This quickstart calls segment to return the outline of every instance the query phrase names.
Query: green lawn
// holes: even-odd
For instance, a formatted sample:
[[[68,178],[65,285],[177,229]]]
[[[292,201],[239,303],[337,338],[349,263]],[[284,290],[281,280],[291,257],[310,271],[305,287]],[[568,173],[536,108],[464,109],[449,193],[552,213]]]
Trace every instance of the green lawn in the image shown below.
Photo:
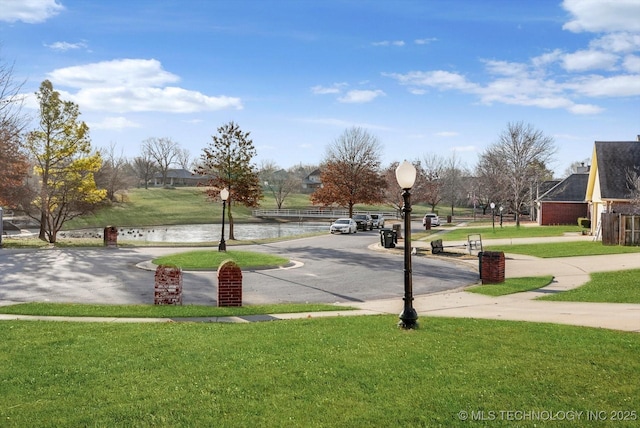
[[[539,277],[506,278],[503,283],[495,284],[486,284],[474,286],[465,289],[465,291],[492,296],[499,296],[538,289],[546,286],[552,282],[554,276],[543,276]]]
[[[561,427],[602,426],[602,422],[589,422],[585,412],[638,412],[640,404],[640,338],[639,334],[548,324],[421,317],[421,328],[412,332],[396,328],[396,316],[367,316],[241,324],[195,323],[129,324],[56,323],[7,321],[0,323],[0,386],[0,425],[8,427],[106,426],[111,427],[149,426],[284,427],[378,427],[546,426]],[[581,420],[532,421],[515,422],[499,412],[584,412]],[[492,421],[479,421],[481,411],[499,415]],[[615,422],[620,427],[637,426],[637,421]]]
[[[612,272],[606,272],[592,273],[590,281],[578,288],[560,293],[546,296],[538,298],[541,300],[562,301],[589,302],[628,303],[640,304],[640,269],[635,269]]]
[[[206,269],[217,269],[223,261],[230,260],[234,261],[242,268],[271,267],[282,266],[288,264],[290,259],[265,253],[242,251],[232,251],[220,252],[216,250],[193,250],[195,251],[184,252],[168,255],[157,258],[152,261],[154,265],[169,265],[191,270]]]
[[[0,313],[5,314],[35,315],[44,316],[85,317],[142,318],[182,318],[242,316],[285,313],[318,312],[322,311],[349,310],[353,309],[348,307],[323,304],[289,304],[257,305],[238,307],[221,307],[194,305],[175,306],[171,305],[110,305],[70,304],[35,302],[4,306],[0,306]]]
[[[640,253],[640,246],[604,246],[601,242],[585,241],[570,241],[566,242],[531,244],[497,245],[485,246],[484,249],[488,251],[501,251],[507,253],[511,253],[527,255],[544,258],[565,257],[599,255],[607,255],[633,253]]]
[[[563,236],[564,233],[571,232],[579,232],[583,229],[577,226],[522,226],[518,227],[514,226],[496,227],[495,231],[490,227],[465,227],[447,231],[446,234],[439,236],[444,241],[452,241],[467,240],[469,234],[481,234],[482,239],[522,238],[531,237],[540,237]],[[431,232],[436,232],[442,228],[433,228]]]

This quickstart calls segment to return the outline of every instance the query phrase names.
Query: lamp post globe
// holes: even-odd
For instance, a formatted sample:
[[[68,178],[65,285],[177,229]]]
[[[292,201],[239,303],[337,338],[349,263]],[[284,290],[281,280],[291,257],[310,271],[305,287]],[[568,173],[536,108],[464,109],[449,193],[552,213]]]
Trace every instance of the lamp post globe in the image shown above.
[[[402,190],[403,204],[404,230],[404,295],[403,299],[404,303],[402,312],[400,313],[398,326],[404,329],[413,329],[418,327],[418,316],[416,311],[413,307],[412,274],[411,253],[411,212],[410,191],[415,183],[417,170],[410,162],[405,160],[397,167],[395,172],[397,181]]]
[[[490,205],[490,206],[492,213],[492,228],[495,233],[495,203],[491,202]]]
[[[223,188],[220,193],[220,196],[223,202],[222,219],[221,238],[218,249],[220,251],[226,251],[226,243],[224,238],[225,220],[225,214],[226,202],[229,197],[229,192],[227,188]]]

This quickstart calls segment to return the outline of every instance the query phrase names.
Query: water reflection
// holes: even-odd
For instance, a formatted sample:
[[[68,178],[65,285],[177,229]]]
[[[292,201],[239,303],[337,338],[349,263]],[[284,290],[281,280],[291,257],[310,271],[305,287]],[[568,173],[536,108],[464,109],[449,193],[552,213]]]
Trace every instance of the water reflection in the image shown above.
[[[142,242],[174,242],[178,243],[217,242],[221,237],[221,224],[206,224],[204,225],[186,225],[143,227],[125,227],[119,228],[118,239]],[[295,223],[243,223],[234,225],[234,235],[237,240],[248,240],[295,236],[315,232],[328,232],[330,222],[297,222]],[[102,237],[103,230],[93,229],[87,230],[60,232],[61,237]],[[225,229],[225,239],[228,239],[228,224]]]

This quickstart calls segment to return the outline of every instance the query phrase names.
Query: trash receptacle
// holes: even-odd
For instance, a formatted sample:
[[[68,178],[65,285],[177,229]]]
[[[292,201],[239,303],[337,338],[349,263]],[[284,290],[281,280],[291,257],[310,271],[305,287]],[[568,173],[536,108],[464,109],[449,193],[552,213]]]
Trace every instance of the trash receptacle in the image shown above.
[[[431,228],[431,217],[425,217],[424,220],[425,226],[425,230],[430,230]]]
[[[394,230],[390,229],[383,229],[380,231],[380,235],[381,245],[385,248],[395,248],[395,242],[397,242],[396,233]]]

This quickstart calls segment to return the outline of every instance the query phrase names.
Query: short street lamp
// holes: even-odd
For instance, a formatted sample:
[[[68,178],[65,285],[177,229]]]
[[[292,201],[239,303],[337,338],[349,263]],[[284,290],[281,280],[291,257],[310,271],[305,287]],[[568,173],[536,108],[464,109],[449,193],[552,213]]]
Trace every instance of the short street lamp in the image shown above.
[[[499,207],[500,217],[500,226],[502,229],[503,225],[503,206],[501,206]]]
[[[220,251],[226,251],[226,245],[224,237],[225,215],[226,202],[229,196],[229,191],[225,188],[220,192],[220,196],[223,202],[222,219],[222,229],[221,238],[218,249]]]
[[[495,203],[491,202],[490,207],[492,211],[492,224],[493,232],[495,232]]]
[[[412,276],[411,249],[411,213],[410,190],[413,186],[416,179],[416,169],[411,163],[406,160],[398,166],[395,172],[397,181],[403,191],[402,193],[403,201],[404,227],[405,231],[404,248],[404,305],[403,310],[399,316],[399,327],[406,329],[413,329],[418,327],[418,316],[416,311],[413,307]]]

